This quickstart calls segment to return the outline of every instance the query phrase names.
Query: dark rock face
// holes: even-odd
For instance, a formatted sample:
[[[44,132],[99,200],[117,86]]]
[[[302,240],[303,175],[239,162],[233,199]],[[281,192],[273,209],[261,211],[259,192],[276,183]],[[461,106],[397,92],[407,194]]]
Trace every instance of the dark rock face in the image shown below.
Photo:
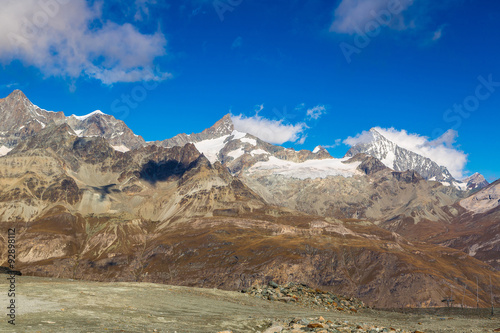
[[[15,275],[20,276],[22,275],[21,271],[16,270],[12,270],[8,267],[6,267],[0,266],[0,274]]]
[[[423,180],[423,179],[417,172],[412,170],[413,171],[397,172],[392,172],[392,176],[399,181],[405,182],[408,183],[416,183]]]
[[[376,158],[373,157],[365,154],[358,154],[353,157],[346,162],[349,163],[361,161],[362,163],[359,165],[358,169],[367,175],[371,175],[383,170],[386,170],[387,168],[381,161]]]
[[[79,202],[81,198],[79,188],[74,179],[67,177],[49,186],[42,194],[41,199],[47,201],[54,203],[61,202],[66,202],[73,205]]]

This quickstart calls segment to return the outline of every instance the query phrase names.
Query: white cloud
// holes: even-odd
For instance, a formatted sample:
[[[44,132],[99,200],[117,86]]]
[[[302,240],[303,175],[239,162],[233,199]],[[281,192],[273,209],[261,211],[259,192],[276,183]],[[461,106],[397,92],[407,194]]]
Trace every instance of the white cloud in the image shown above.
[[[373,141],[374,139],[373,134],[368,131],[363,131],[362,133],[358,134],[354,137],[349,137],[343,141],[343,143],[349,146],[354,146],[358,144],[365,144]]]
[[[305,135],[301,137],[296,143],[296,144],[301,145],[303,145],[304,144],[306,139],[307,139],[307,135]]]
[[[458,132],[452,129],[449,129],[448,131],[443,134],[438,138],[434,140],[429,142],[430,147],[431,146],[439,146],[444,145],[444,146],[449,148],[453,148],[453,145],[456,141],[457,136],[458,138]]]
[[[233,50],[239,48],[241,48],[243,44],[243,38],[240,36],[236,38],[233,42],[231,48]]]
[[[120,25],[113,22],[101,20],[102,10],[98,2],[91,8],[86,0],[54,0],[48,1],[24,0],[22,1],[4,1],[0,13],[0,63],[7,64],[17,59],[27,66],[35,66],[46,76],[57,76],[75,79],[81,76],[86,76],[100,80],[105,84],[111,84],[117,82],[133,82],[147,80],[159,81],[168,78],[171,74],[158,72],[151,73],[147,68],[152,68],[155,59],[166,54],[166,38],[160,31],[153,34],[143,34],[135,27],[128,23]],[[143,14],[147,14],[147,5],[151,0],[138,0],[137,3]]]
[[[442,31],[443,29],[441,28],[439,29],[438,30],[434,32],[434,34],[432,38],[433,41],[435,41],[439,40],[442,36]]]
[[[403,12],[413,4],[413,0],[342,0],[334,14],[335,18],[329,30],[339,33],[344,33],[351,34],[368,31],[367,27],[371,25],[386,26],[400,30],[405,29],[409,26],[405,22]]]
[[[0,85],[0,89],[10,89],[21,86],[18,84],[20,83],[14,82],[11,83]]]
[[[262,111],[264,108],[264,104],[259,104],[261,105],[256,105],[255,107],[255,111],[258,116],[258,113]]]
[[[134,18],[137,21],[142,21],[146,19],[149,15],[150,14],[149,9],[150,5],[154,5],[158,2],[155,0],[135,0],[136,12]]]
[[[293,142],[304,139],[301,135],[307,127],[304,123],[300,123],[293,125],[287,125],[282,123],[282,121],[270,120],[262,117],[257,114],[252,117],[246,117],[241,114],[237,116],[233,115],[232,119],[235,129],[241,132],[249,133],[267,142],[274,144],[282,144],[286,142]]]
[[[334,143],[335,144],[327,145],[322,145],[320,146],[326,149],[333,148],[335,148],[341,145],[342,141],[341,139],[336,139]]]
[[[305,107],[305,103],[302,103],[300,104],[295,107],[295,111],[302,111]]]
[[[326,113],[326,107],[323,105],[320,105],[316,106],[307,110],[307,116],[312,119],[319,119],[322,115]]]
[[[386,129],[378,127],[373,128],[385,137],[399,146],[421,155],[425,157],[429,158],[441,166],[445,166],[455,179],[461,179],[464,177],[465,169],[467,162],[467,154],[453,146],[459,133],[453,130],[449,130],[440,137],[432,141],[427,137],[416,134],[409,133],[405,130],[400,131],[393,128]],[[374,136],[369,132],[365,131],[356,136],[347,138],[344,143],[351,146],[361,143],[366,143],[372,141]]]

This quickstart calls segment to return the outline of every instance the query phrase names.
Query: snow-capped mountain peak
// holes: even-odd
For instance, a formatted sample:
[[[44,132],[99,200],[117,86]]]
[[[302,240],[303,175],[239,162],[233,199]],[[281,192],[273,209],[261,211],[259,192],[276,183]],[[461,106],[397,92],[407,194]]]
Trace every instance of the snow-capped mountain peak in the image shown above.
[[[402,171],[413,170],[419,173],[425,179],[439,181],[448,186],[452,185],[460,189],[464,189],[465,185],[460,183],[455,180],[446,167],[440,165],[428,158],[407,149],[401,147],[395,142],[388,139],[373,127],[366,136],[364,136],[362,141],[354,146],[347,152],[346,157],[352,157],[359,153],[370,155],[378,159],[386,166],[396,171]]]
[[[324,153],[328,153],[328,152],[323,146],[319,145],[317,146],[316,146],[312,152],[313,154]]]
[[[82,116],[71,115],[71,117],[73,117],[78,120],[83,121],[96,115],[107,115],[102,112],[103,111],[97,110],[86,115]]]
[[[486,187],[490,184],[489,183],[484,177],[484,176],[477,172],[472,175],[462,180],[463,183],[467,184],[467,188],[470,190],[476,190],[481,189]]]
[[[65,123],[69,125],[76,135],[89,137],[100,136],[108,140],[110,144],[117,147],[121,150],[139,148],[145,144],[143,139],[132,132],[123,121],[117,119],[98,110],[84,116],[78,116],[74,115],[66,117],[63,112],[55,112],[47,111],[33,104],[25,95],[22,91],[16,90],[4,99],[0,99],[0,147],[4,147],[3,154],[9,149],[14,148],[19,142],[38,133],[46,127],[53,124],[58,125]]]

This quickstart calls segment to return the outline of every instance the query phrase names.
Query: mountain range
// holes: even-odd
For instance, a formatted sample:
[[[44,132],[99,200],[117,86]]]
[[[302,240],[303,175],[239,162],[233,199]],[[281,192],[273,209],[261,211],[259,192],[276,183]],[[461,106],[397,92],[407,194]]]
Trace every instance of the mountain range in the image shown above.
[[[106,281],[140,281],[232,289],[245,288],[257,283],[297,281],[353,295],[378,306],[437,306],[450,292],[470,306],[476,306],[476,287],[480,290],[480,305],[489,305],[490,276],[496,296],[500,289],[499,224],[499,183],[488,184],[478,173],[461,182],[454,179],[447,170],[429,159],[407,150],[371,129],[373,140],[351,148],[344,158],[335,159],[323,148],[298,151],[270,144],[250,134],[236,131],[229,114],[201,133],[183,134],[162,141],[148,142],[131,131],[123,121],[97,111],[85,116],[66,116],[61,112],[50,112],[33,105],[20,90],[0,100],[0,202],[0,226],[3,235],[14,225],[18,231],[18,267],[24,274],[78,278]],[[3,241],[0,251],[4,255],[8,249]]]

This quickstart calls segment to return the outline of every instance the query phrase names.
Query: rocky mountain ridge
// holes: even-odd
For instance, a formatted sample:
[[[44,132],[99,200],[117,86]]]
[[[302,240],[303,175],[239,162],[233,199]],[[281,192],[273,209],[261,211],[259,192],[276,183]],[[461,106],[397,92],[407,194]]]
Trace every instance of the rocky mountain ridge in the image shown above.
[[[0,147],[3,147],[3,155],[7,153],[20,142],[38,133],[46,127],[52,124],[60,125],[64,123],[69,125],[77,136],[86,137],[103,137],[117,150],[122,151],[126,151],[144,146],[145,142],[143,138],[133,133],[126,125],[123,121],[117,119],[111,115],[107,115],[99,111],[95,111],[85,116],[77,116],[73,115],[66,117],[63,112],[53,112],[42,109],[32,103],[21,90],[16,90],[4,99],[0,99]]]
[[[460,190],[469,190],[483,188],[487,183],[482,175],[476,174],[462,181],[457,181],[444,166],[440,166],[435,162],[428,158],[401,147],[396,143],[391,141],[385,137],[376,129],[372,128],[367,135],[371,138],[355,145],[346,153],[346,157],[352,157],[360,153],[363,153],[377,158],[387,167],[400,172],[409,170],[413,170],[419,173],[424,179],[438,181],[446,185],[455,187]]]
[[[218,161],[227,166],[232,172],[236,173],[259,162],[267,161],[272,156],[282,160],[297,162],[312,160],[332,159],[331,155],[320,145],[312,151],[305,150],[297,151],[269,144],[252,135],[236,131],[229,113],[201,133],[179,134],[170,139],[145,143],[143,138],[133,133],[124,122],[99,111],[95,111],[85,116],[65,116],[63,112],[53,112],[44,110],[36,106],[20,91],[16,90],[6,98],[0,100],[0,156],[9,152],[19,141],[37,133],[50,123],[58,124],[67,123],[78,136],[85,137],[99,136],[105,138],[115,150],[124,152],[149,145],[155,145],[168,148],[192,143],[213,163]],[[386,138],[374,129],[369,131],[373,138],[372,142],[355,145],[347,152],[345,158],[350,158],[362,153],[376,157],[386,166],[396,171],[415,170],[425,179],[439,181],[447,185],[453,185],[461,190],[478,190],[488,184],[482,175],[475,174],[467,178],[462,182],[456,181],[447,170],[429,159],[400,147]]]
[[[83,136],[72,122],[60,114],[18,141],[7,155],[0,157],[0,229],[15,227],[18,232],[18,267],[24,274],[110,281],[139,281],[232,289],[239,289],[266,283],[271,279],[283,284],[289,281],[298,281],[333,291],[339,290],[379,306],[437,306],[451,287],[455,295],[461,295],[464,285],[472,291],[478,277],[482,306],[488,303],[488,276],[492,275],[495,291],[500,287],[500,276],[488,265],[456,249],[410,241],[398,233],[380,227],[419,225],[429,220],[452,219],[447,208],[457,203],[458,190],[424,179],[415,171],[395,172],[371,156],[359,154],[352,158],[334,159],[325,150],[299,151],[271,145],[247,134],[235,131],[227,117],[191,142],[181,146],[163,147],[149,143],[125,152],[116,149],[106,136]],[[19,117],[34,117],[22,98],[8,100],[19,110]],[[73,118],[92,129],[95,123],[85,121],[92,118],[104,124],[111,120],[95,112],[84,119]],[[475,294],[467,291],[466,304],[475,305]],[[6,244],[0,245],[0,257],[5,258]]]
[[[470,190],[480,190],[483,188],[488,187],[489,183],[484,177],[484,176],[476,172],[472,175],[462,180],[463,183],[467,184],[467,188]]]

